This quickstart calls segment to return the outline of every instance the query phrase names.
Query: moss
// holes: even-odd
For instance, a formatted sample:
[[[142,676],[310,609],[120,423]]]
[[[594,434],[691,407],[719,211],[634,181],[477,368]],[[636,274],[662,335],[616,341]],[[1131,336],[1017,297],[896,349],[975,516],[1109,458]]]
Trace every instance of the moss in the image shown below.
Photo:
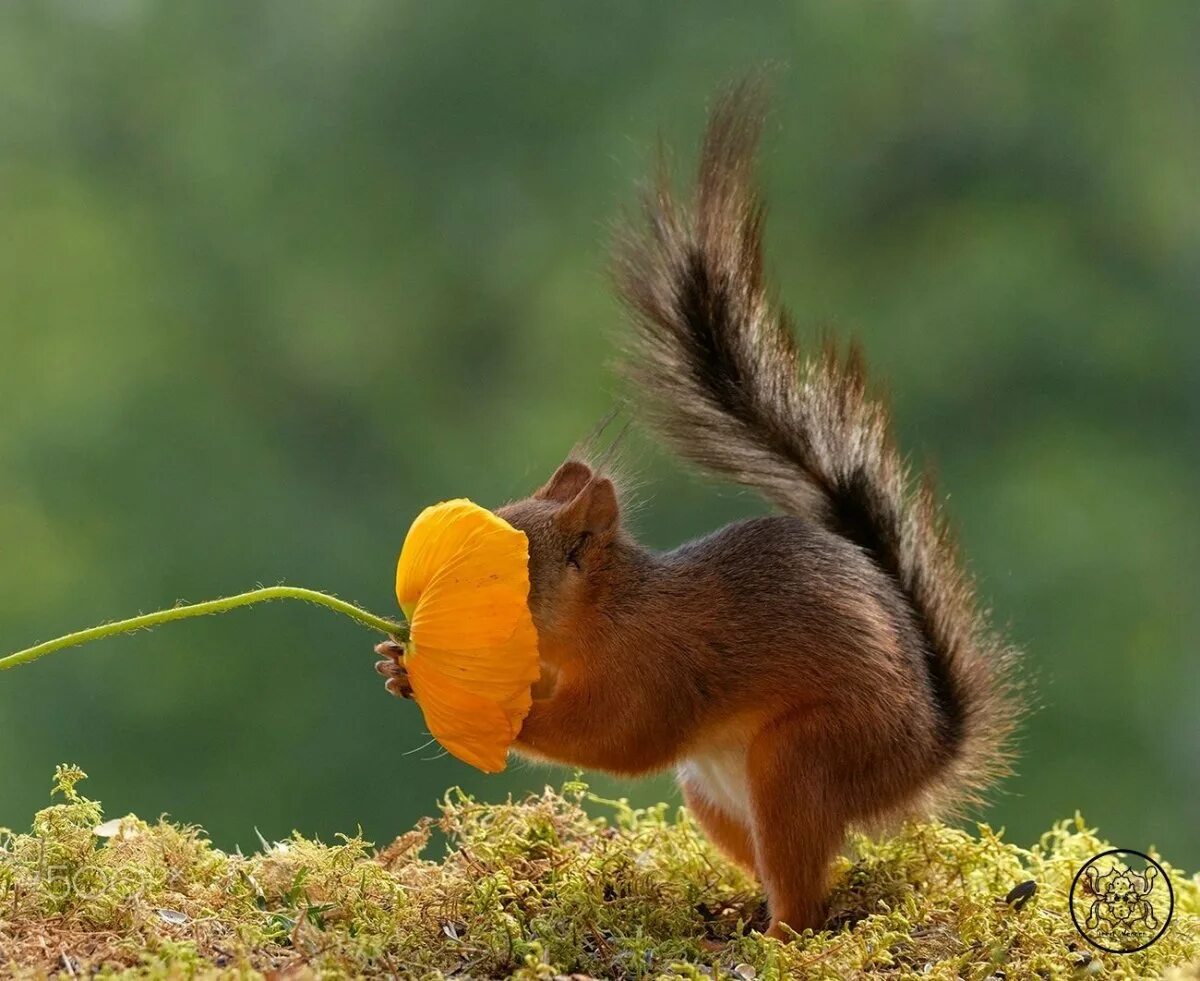
[[[105,823],[100,805],[77,792],[82,771],[60,766],[54,782],[59,802],[36,814],[29,834],[0,833],[0,974],[32,977],[87,974],[164,978],[238,976],[287,971],[290,977],[368,975],[546,978],[574,974],[602,977],[1050,978],[1090,976],[1200,979],[1200,881],[1166,865],[1176,889],[1175,919],[1161,940],[1139,954],[1111,955],[1091,949],[1074,930],[1066,902],[1077,868],[1108,846],[1078,818],[1059,823],[1028,850],[1009,843],[984,824],[973,835],[941,824],[910,825],[888,840],[857,839],[837,870],[829,929],[782,944],[761,938],[765,907],[756,885],[712,850],[684,810],[661,805],[643,810],[596,798],[578,781],[517,802],[486,806],[455,790],[442,803],[440,820],[426,822],[379,850],[355,835],[326,844],[296,835],[249,856],[218,851],[197,827],[127,817]],[[450,848],[439,862],[423,857],[435,825],[447,834]],[[1014,885],[1031,880],[1038,886],[1027,902],[1004,901]]]

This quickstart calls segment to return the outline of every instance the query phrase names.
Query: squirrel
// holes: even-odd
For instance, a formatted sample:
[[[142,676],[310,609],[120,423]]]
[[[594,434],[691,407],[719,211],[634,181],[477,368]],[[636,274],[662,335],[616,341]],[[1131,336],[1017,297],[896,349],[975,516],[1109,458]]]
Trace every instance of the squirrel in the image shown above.
[[[635,327],[633,375],[651,420],[683,459],[763,493],[783,514],[743,520],[661,555],[638,544],[622,521],[621,495],[611,475],[572,454],[540,489],[496,512],[529,537],[530,606],[544,672],[514,748],[525,756],[629,776],[673,768],[691,814],[718,848],[756,875],[767,893],[771,936],[782,939],[825,922],[831,866],[850,827],[869,827],[980,803],[979,794],[1011,767],[1010,740],[1017,718],[1016,651],[992,628],[979,605],[928,474],[914,475],[893,443],[887,407],[869,391],[857,347],[802,357],[784,311],[770,301],[762,280],[763,208],[752,177],[764,109],[754,86],[743,85],[723,98],[709,117],[692,204],[678,203],[662,177],[646,196],[644,225],[626,228],[615,261],[617,285]],[[398,643],[378,646],[388,691],[410,697]]]

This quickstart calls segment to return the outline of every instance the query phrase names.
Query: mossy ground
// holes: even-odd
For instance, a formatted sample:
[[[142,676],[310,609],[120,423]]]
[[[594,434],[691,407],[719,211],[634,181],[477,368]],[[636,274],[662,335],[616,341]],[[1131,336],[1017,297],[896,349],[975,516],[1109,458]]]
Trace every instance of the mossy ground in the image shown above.
[[[62,801],[36,814],[29,834],[0,834],[0,974],[23,977],[131,974],[159,978],[283,973],[286,977],[369,975],[549,978],[569,973],[600,977],[1049,978],[1091,976],[1200,978],[1200,881],[1166,865],[1176,890],[1175,917],[1163,938],[1140,954],[1116,955],[1097,952],[1079,937],[1069,915],[1066,896],[1078,867],[1108,846],[1078,819],[1061,822],[1030,849],[1018,848],[981,824],[975,836],[940,824],[911,825],[887,840],[858,839],[838,868],[829,929],[783,945],[757,935],[765,911],[757,886],[713,852],[684,811],[663,805],[641,811],[593,797],[578,782],[514,803],[484,806],[455,791],[446,796],[439,823],[450,845],[440,862],[422,856],[436,822],[421,825],[379,850],[355,835],[327,845],[296,835],[248,856],[215,850],[198,828],[128,817],[105,822],[100,805],[78,793],[79,769],[61,767],[54,786]],[[1004,901],[1014,886],[1032,879],[1038,889],[1023,905]]]

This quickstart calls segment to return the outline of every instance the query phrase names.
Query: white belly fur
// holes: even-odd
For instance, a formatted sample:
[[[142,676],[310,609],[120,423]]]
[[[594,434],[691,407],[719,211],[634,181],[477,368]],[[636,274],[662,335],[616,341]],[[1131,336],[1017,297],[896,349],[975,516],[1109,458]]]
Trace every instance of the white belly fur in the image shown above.
[[[677,767],[678,779],[710,803],[735,818],[748,823],[750,818],[749,795],[746,764],[746,746],[738,741],[707,746],[694,753]]]

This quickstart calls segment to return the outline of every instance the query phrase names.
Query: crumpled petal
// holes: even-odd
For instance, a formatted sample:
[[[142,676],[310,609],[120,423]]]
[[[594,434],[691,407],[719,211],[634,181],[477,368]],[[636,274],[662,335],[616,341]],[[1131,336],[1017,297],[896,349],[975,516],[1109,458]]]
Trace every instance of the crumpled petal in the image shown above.
[[[515,738],[529,706],[522,711],[511,711],[504,703],[474,693],[459,686],[426,657],[410,652],[406,657],[406,665],[415,700],[422,710],[429,732],[446,750],[459,759],[487,773],[496,773],[505,769],[508,747]]]
[[[453,755],[489,773],[504,769],[508,746],[514,740],[531,705],[531,685],[540,676],[536,633],[528,607],[528,544],[526,536],[493,513],[463,498],[427,507],[411,526],[398,563],[396,585],[398,601],[411,622],[405,662],[415,697],[432,735]]]

